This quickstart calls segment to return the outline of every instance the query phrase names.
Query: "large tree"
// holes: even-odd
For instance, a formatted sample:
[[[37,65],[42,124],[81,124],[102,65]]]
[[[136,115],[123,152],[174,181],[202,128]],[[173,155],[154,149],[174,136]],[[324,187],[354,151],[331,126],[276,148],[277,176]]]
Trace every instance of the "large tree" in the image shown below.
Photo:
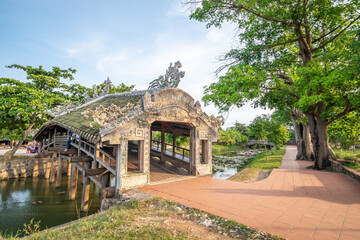
[[[204,101],[211,102],[225,110],[232,106],[242,106],[244,100],[254,100],[274,108],[287,109],[295,108],[305,114],[310,129],[311,139],[314,150],[315,168],[322,169],[328,165],[328,155],[327,127],[333,121],[359,108],[359,90],[360,84],[357,66],[359,53],[359,47],[354,42],[356,31],[359,26],[360,16],[358,12],[360,5],[359,0],[343,0],[337,1],[315,0],[311,1],[305,0],[291,1],[277,0],[273,1],[237,0],[203,0],[191,15],[191,18],[206,22],[208,27],[213,26],[220,27],[223,22],[228,21],[235,23],[238,27],[239,47],[231,50],[223,56],[222,60],[226,61],[221,70],[230,66],[229,70],[218,82],[207,87]]]
[[[26,72],[28,81],[23,82],[18,80],[7,78],[0,78],[0,120],[2,123],[2,129],[6,129],[10,132],[14,133],[16,128],[19,140],[18,144],[12,149],[10,157],[12,157],[29,134],[32,128],[39,126],[49,118],[47,111],[66,100],[66,96],[60,91],[67,86],[61,82],[61,79],[73,79],[72,75],[77,71],[71,68],[64,70],[54,66],[51,71],[47,71],[40,66],[36,68],[14,64],[7,67],[11,68],[20,69]]]

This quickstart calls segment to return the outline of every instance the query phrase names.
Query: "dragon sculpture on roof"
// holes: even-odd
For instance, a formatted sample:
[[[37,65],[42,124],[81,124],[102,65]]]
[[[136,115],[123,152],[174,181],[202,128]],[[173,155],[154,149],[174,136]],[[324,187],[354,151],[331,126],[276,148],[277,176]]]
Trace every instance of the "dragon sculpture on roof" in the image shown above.
[[[161,75],[156,79],[151,82],[150,83],[148,89],[170,88],[176,88],[181,80],[185,75],[185,71],[179,71],[179,70],[182,66],[182,64],[179,61],[175,62],[174,67],[171,62],[170,65],[166,71],[165,76]]]

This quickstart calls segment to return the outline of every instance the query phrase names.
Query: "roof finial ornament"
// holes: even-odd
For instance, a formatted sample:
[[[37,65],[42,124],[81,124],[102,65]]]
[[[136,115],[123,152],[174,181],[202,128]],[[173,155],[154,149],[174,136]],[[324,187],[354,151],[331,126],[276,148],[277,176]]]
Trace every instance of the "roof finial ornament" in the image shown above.
[[[171,62],[170,65],[166,71],[165,76],[161,75],[156,79],[151,82],[150,83],[148,89],[152,89],[171,88],[176,88],[181,80],[181,78],[183,78],[185,74],[184,70],[180,72],[179,70],[182,66],[182,64],[178,61],[174,63],[174,67]]]
[[[107,78],[104,82],[105,85],[101,95],[103,96],[109,94],[110,88],[111,83],[112,83],[109,78],[108,76]]]
[[[97,98],[98,96],[98,91],[97,86],[95,83],[93,86],[94,91],[93,96],[93,98]]]

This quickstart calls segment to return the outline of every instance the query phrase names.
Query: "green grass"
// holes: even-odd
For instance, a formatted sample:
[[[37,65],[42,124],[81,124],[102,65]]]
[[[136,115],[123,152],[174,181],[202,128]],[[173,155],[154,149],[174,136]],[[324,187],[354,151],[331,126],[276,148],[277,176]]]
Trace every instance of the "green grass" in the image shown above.
[[[265,170],[271,170],[275,168],[278,168],[281,164],[282,158],[285,153],[286,147],[285,145],[278,150],[274,150],[272,155],[270,151],[268,151],[267,161],[266,162],[265,152],[259,153],[251,162],[247,164],[244,168],[255,168]]]
[[[145,202],[137,201],[133,201],[118,205],[103,213],[91,216],[86,219],[82,219],[74,223],[58,229],[51,229],[30,235],[32,239],[202,239],[206,236],[218,239],[223,238],[223,234],[232,238],[249,239],[282,239],[282,238],[263,232],[257,230],[236,222],[229,220],[195,209],[156,197]],[[212,226],[206,227],[201,224],[205,221],[210,221]],[[17,237],[11,236],[7,239],[14,239]]]
[[[333,149],[336,154],[336,157],[337,159],[341,159],[350,161],[352,161],[348,163],[344,163],[345,166],[349,167],[358,171],[360,171],[360,151],[359,149],[355,149],[355,151],[351,150],[346,150],[335,148],[337,149]]]
[[[230,151],[242,150],[246,147],[243,145],[233,145],[227,146],[218,144],[214,143],[216,144],[212,144],[212,154],[215,155],[220,155],[226,153],[228,153]]]

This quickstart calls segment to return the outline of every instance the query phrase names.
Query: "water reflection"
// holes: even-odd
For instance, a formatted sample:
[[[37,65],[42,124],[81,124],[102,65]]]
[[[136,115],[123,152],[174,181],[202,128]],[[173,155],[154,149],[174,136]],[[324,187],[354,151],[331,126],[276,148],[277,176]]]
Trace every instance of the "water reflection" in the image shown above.
[[[69,177],[63,174],[61,188],[55,189],[55,183],[49,183],[49,179],[39,178],[35,178],[19,179],[0,182],[0,231],[9,233],[14,232],[23,227],[23,223],[29,223],[32,218],[36,221],[41,221],[40,225],[42,229],[59,225],[77,219],[79,214],[76,210],[76,203],[79,210],[80,208],[82,193],[82,177],[79,177],[78,186],[76,197],[76,201],[68,201],[68,185]],[[79,215],[83,216],[97,212],[100,206],[100,190],[91,182],[90,203],[89,213],[82,213]]]

